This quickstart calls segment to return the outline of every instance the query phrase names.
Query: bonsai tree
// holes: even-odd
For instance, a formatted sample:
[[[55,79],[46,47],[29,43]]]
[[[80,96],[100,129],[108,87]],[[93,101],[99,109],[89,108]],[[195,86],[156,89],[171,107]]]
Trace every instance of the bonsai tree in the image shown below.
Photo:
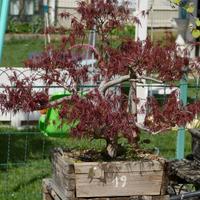
[[[118,37],[113,34],[113,30],[118,31],[124,30],[127,24],[134,23],[139,23],[137,17],[132,17],[127,3],[119,6],[116,0],[95,0],[90,3],[81,0],[78,4],[77,12],[81,15],[79,19],[67,13],[61,13],[60,16],[65,20],[71,20],[71,29],[69,33],[63,28],[49,28],[46,32],[59,32],[62,36],[60,46],[54,46],[52,45],[45,49],[43,53],[30,59],[25,62],[25,66],[37,72],[37,76],[31,76],[20,79],[14,71],[10,80],[15,87],[4,86],[4,90],[0,95],[0,107],[3,112],[14,110],[15,113],[20,110],[28,112],[45,108],[59,106],[61,118],[69,123],[78,120],[77,126],[71,130],[71,134],[78,137],[88,137],[92,139],[104,139],[106,142],[106,152],[109,157],[114,158],[117,156],[120,148],[118,141],[122,137],[127,139],[132,148],[136,148],[141,130],[153,133],[164,131],[177,124],[183,126],[192,119],[195,114],[199,112],[200,107],[200,103],[196,102],[190,105],[185,106],[178,100],[176,92],[173,92],[169,98],[161,108],[154,98],[149,98],[147,103],[148,111],[146,115],[145,123],[142,125],[137,122],[137,105],[139,102],[136,92],[136,84],[148,80],[160,83],[168,83],[173,85],[174,81],[180,80],[185,72],[185,66],[188,70],[198,70],[199,59],[194,60],[190,60],[187,49],[183,50],[180,54],[180,49],[168,34],[164,42],[153,43],[149,40],[143,41],[134,41],[134,37]],[[62,98],[52,102],[49,101],[48,91],[52,84],[56,84],[72,92],[72,96]],[[90,89],[85,97],[80,97],[79,92],[79,86],[91,82],[96,86]],[[96,46],[87,43],[88,32],[92,30],[96,32],[98,41]],[[39,91],[35,91],[33,87],[34,82],[40,78],[45,84],[45,88]],[[128,97],[121,91],[123,82],[128,82],[130,87]],[[94,58],[95,62],[94,66],[88,65],[82,62],[88,55]]]

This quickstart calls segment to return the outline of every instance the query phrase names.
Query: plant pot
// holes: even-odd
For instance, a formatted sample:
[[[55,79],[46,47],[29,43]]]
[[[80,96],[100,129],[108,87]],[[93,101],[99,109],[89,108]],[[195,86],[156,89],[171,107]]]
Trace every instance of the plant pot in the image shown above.
[[[138,196],[153,196],[157,199],[163,199],[163,197],[166,193],[166,189],[167,181],[165,174],[165,162],[158,161],[154,160],[148,161],[130,161],[108,162],[79,162],[75,160],[68,157],[67,152],[62,155],[57,152],[53,154],[52,162],[53,166],[53,177],[52,182],[59,191],[64,198],[62,199],[73,199],[96,198],[100,199],[105,198],[121,197],[118,199],[123,199],[123,197]]]

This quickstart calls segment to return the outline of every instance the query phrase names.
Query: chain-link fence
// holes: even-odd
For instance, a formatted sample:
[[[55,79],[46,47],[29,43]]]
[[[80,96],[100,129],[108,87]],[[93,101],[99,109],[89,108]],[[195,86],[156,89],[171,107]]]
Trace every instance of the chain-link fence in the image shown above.
[[[20,132],[16,130],[2,129],[0,133],[0,200],[23,199],[37,199],[41,199],[41,179],[49,175],[50,173],[50,166],[48,158],[48,146],[52,144],[45,145],[45,140],[39,132],[28,131]]]

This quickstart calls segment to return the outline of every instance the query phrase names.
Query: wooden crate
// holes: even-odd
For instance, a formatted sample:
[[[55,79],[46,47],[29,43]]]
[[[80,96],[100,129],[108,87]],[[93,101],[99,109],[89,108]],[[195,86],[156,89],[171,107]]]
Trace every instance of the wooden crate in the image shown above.
[[[53,164],[53,180],[65,198],[102,198],[104,197],[109,198],[113,197],[138,196],[162,196],[166,194],[166,189],[167,181],[164,168],[165,166],[163,162],[156,161],[118,162],[104,162],[100,163],[96,162],[76,162],[75,160],[71,159],[65,154],[54,153],[52,162]]]

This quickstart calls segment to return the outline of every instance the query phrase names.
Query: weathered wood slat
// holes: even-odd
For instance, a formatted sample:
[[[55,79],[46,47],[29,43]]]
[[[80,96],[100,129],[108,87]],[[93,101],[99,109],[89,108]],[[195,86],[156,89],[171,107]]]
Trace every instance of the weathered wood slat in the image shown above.
[[[97,178],[91,179],[93,178],[88,178],[88,174],[77,174],[76,177],[76,196],[79,197],[92,197],[111,196],[109,197],[116,196],[121,196],[144,195],[160,195],[163,176],[163,171],[158,171],[160,172],[155,172],[155,174],[151,172],[146,172],[143,175],[138,172],[134,173],[118,173],[117,175],[106,177]]]
[[[56,193],[54,189],[55,185],[54,185],[52,180],[50,179],[43,179],[43,184],[42,182],[43,188],[43,200],[62,200],[57,193]]]
[[[145,194],[152,195],[156,195],[160,194],[160,182],[154,182],[154,184],[150,186],[148,182],[141,182],[141,184],[140,185],[136,184],[132,184],[131,186],[124,188],[115,188],[111,185],[109,184],[108,183],[106,187],[101,187],[98,185],[94,185],[94,184],[90,186],[86,184],[85,185],[81,185],[77,184],[77,197],[95,197],[110,196],[108,197],[117,196],[123,196],[142,195],[147,195]],[[145,191],[144,189],[145,187]]]
[[[191,184],[200,185],[200,167],[199,162],[187,160],[174,160],[169,163],[169,166],[168,173],[170,177],[170,179],[174,180],[175,179],[179,180],[180,183],[181,181],[184,183],[186,182]]]
[[[136,182],[137,181],[150,181],[150,182],[154,180],[157,181],[162,181],[163,177],[162,178],[163,172],[161,171],[157,171],[153,172],[144,172],[141,174],[140,172],[128,173],[119,172],[121,173],[104,173],[104,176],[102,173],[102,176],[98,176],[88,177],[88,174],[76,174],[76,182],[83,183],[84,185],[85,181],[90,181],[88,182],[93,183],[96,181],[100,181],[103,183],[109,182],[114,180],[123,176],[126,177],[126,181],[128,181],[130,179],[128,178],[135,179],[130,181],[132,181]]]
[[[55,183],[53,179],[43,179],[43,188],[47,188],[43,191],[46,192],[44,191],[48,191],[48,192],[51,196],[53,199],[54,200],[68,200],[68,199],[70,200],[74,198],[74,196],[69,192],[71,191],[64,191],[60,190],[60,189]]]
[[[48,193],[43,193],[43,200],[54,200],[56,199],[52,199],[54,198]]]
[[[167,195],[163,195],[165,196],[139,196],[123,197],[110,197],[94,198],[78,198],[78,200],[169,200],[169,196]]]
[[[125,161],[127,162],[104,162],[102,163],[94,162],[74,163],[75,168],[75,172],[76,174],[87,173],[91,168],[91,167],[102,170],[106,172],[119,172],[117,171],[124,172],[136,172],[155,171],[159,171],[163,170],[163,163],[162,163],[159,161],[145,161],[129,162]]]
[[[192,140],[192,153],[194,160],[195,160],[200,163],[200,129],[189,129],[190,134],[191,132]]]
[[[65,157],[59,154],[60,153],[55,153],[53,156],[52,162],[53,168],[53,179],[55,183],[61,192],[67,197],[75,198],[75,179],[74,166],[72,161],[69,160],[68,159],[66,163]]]
[[[53,167],[55,165],[59,167],[59,166],[63,168],[61,168],[62,173],[66,174],[70,174],[74,173],[74,165],[73,161],[69,160],[70,159],[66,160],[67,159],[63,156],[54,155],[53,161],[52,165],[53,163]],[[54,167],[53,168],[54,170]]]
[[[152,200],[170,200],[170,199],[169,195],[162,195],[160,196],[151,196],[152,198]]]
[[[163,171],[163,176],[162,180],[161,187],[160,195],[164,195],[162,196],[166,195],[166,190],[167,192],[169,182],[169,178],[167,174],[167,167],[165,167],[165,169]]]
[[[169,200],[169,196],[165,195],[153,196],[145,196],[147,195],[141,196],[133,196],[123,197],[125,196],[117,197],[97,197],[91,198],[93,197],[87,198],[81,198],[75,197],[77,198],[65,197],[64,195],[55,184],[52,179],[43,179],[43,200]]]

